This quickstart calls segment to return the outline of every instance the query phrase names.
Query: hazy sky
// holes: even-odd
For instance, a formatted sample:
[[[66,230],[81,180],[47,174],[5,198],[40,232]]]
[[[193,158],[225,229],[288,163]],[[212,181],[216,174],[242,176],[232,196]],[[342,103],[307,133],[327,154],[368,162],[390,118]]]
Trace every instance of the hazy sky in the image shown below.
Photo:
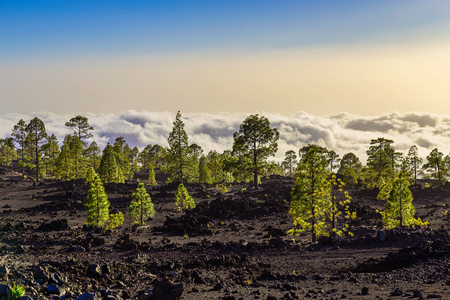
[[[118,113],[132,109],[136,110],[202,113],[229,112],[235,113],[260,111],[292,115],[299,110],[316,115],[327,115],[345,112],[361,115],[372,115],[390,112],[426,111],[431,113],[450,114],[450,2],[434,0],[420,1],[334,1],[145,1],[89,0],[19,1],[1,0],[0,5],[0,101],[2,114],[29,114],[33,112],[48,112],[57,114],[94,113]]]

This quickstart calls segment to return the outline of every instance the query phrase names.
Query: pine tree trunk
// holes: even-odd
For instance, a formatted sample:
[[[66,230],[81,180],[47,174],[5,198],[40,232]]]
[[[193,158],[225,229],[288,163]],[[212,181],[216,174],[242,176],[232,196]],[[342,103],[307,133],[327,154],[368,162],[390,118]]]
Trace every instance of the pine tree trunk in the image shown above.
[[[399,202],[400,206],[400,227],[403,227],[403,216],[402,201],[402,197],[400,197],[400,204]]]
[[[37,133],[35,138],[36,138],[35,148],[35,152],[36,158],[35,156],[36,172],[36,181],[39,181],[39,165],[38,148],[38,144]]]
[[[97,189],[96,194],[96,198],[97,202],[96,200],[97,208],[97,215],[96,222],[98,228],[99,225],[100,212],[99,201],[99,193]]]
[[[335,206],[336,206],[335,201],[336,203],[335,199],[334,190],[333,186],[331,187],[332,191],[331,195],[332,197],[332,237],[333,241],[335,238],[335,234],[334,230],[336,227],[335,221],[336,217],[336,213]]]
[[[258,187],[258,179],[257,162],[257,154],[256,143],[256,139],[254,142],[253,156],[254,172],[254,188],[257,189]]]
[[[141,196],[140,201],[140,207],[141,205],[140,212],[140,223],[142,227],[143,225],[143,200]]]
[[[315,215],[315,202],[313,197],[314,193],[314,187],[315,189],[314,182],[315,184],[314,171],[314,160],[313,160],[311,168],[311,191],[312,203],[311,214],[312,212],[311,229],[312,241],[313,243],[316,242],[316,233],[315,226],[316,222]]]

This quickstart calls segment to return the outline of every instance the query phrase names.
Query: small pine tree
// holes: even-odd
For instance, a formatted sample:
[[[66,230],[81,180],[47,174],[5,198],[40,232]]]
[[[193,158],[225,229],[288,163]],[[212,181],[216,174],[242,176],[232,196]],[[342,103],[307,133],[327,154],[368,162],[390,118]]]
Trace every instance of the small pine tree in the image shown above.
[[[151,186],[156,186],[157,184],[155,177],[155,172],[153,166],[151,166],[149,171],[148,184]]]
[[[122,212],[120,212],[116,214],[110,214],[109,217],[108,223],[106,224],[105,229],[110,230],[108,229],[113,229],[121,225],[124,221],[124,217]]]
[[[130,216],[137,220],[133,223],[137,225],[143,226],[145,221],[150,218],[153,218],[155,214],[155,209],[150,196],[146,191],[144,183],[139,183],[138,187],[135,193],[132,194],[132,200],[130,204],[129,209]]]
[[[102,182],[100,178],[96,173],[92,179],[91,188],[88,193],[88,196],[85,203],[85,207],[88,211],[87,220],[87,225],[94,225],[98,227],[105,227],[109,219],[109,208],[110,204]]]
[[[410,183],[407,177],[400,173],[400,176],[394,179],[394,180],[387,199],[385,212],[381,213],[383,217],[383,221],[387,229],[391,229],[400,226],[400,227],[405,226],[409,227],[424,226],[428,225],[428,222],[423,222],[420,218],[414,219],[415,209],[412,203],[413,199],[412,194],[409,188]]]
[[[175,196],[175,202],[178,211],[182,212],[187,209],[192,209],[196,207],[196,204],[194,200],[189,194],[187,190],[183,184],[180,184],[177,189]]]

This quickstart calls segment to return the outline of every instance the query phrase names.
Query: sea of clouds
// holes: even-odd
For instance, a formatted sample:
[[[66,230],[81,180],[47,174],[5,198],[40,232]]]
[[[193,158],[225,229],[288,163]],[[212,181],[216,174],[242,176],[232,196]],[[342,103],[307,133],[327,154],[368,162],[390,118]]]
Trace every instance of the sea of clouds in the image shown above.
[[[285,151],[292,150],[296,151],[309,143],[321,145],[337,152],[342,157],[345,153],[354,152],[364,163],[367,158],[366,151],[370,144],[370,140],[382,137],[394,140],[394,145],[397,150],[406,154],[412,145],[418,145],[419,153],[423,158],[430,153],[432,149],[437,148],[446,155],[450,153],[450,115],[435,114],[422,112],[399,113],[395,112],[374,116],[362,116],[345,113],[323,116],[316,116],[301,111],[291,116],[260,112],[259,115],[263,115],[269,119],[272,126],[279,130],[278,152],[275,157],[274,161],[282,161]],[[88,117],[90,125],[94,127],[93,138],[102,149],[108,142],[113,143],[118,136],[123,136],[131,147],[137,146],[141,149],[147,145],[159,144],[167,147],[167,138],[172,129],[175,118],[175,114],[171,112],[155,112],[130,110],[119,114],[97,114],[87,113],[82,115]],[[201,146],[206,153],[211,150],[215,150],[219,152],[232,148],[234,132],[238,131],[241,123],[250,114],[222,113],[186,113],[182,115],[189,138],[189,143],[195,143]],[[36,113],[31,115],[11,114],[0,116],[0,136],[4,138],[10,136],[12,128],[21,118],[26,122],[36,116],[42,119],[49,134],[55,134],[60,142],[72,130],[64,125],[69,120],[76,115],[61,115],[50,113]]]

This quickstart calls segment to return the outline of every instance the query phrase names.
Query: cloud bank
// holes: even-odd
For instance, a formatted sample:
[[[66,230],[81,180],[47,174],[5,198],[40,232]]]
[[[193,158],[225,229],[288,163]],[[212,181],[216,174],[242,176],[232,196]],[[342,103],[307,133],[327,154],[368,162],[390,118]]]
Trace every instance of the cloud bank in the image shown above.
[[[289,116],[279,114],[259,112],[269,119],[272,126],[278,129],[280,133],[280,139],[278,143],[278,152],[274,159],[281,162],[286,151],[293,150],[297,152],[302,147],[310,143],[321,145],[337,152],[342,157],[345,153],[354,152],[364,163],[367,158],[366,152],[372,139],[382,137],[394,140],[394,145],[397,150],[406,154],[412,145],[418,145],[419,153],[423,158],[430,153],[432,149],[437,148],[446,155],[450,153],[450,115],[435,114],[422,112],[399,113],[395,112],[374,116],[362,116],[345,113],[323,116],[317,116],[301,111]],[[155,112],[130,110],[119,114],[94,114],[90,113],[82,114],[88,118],[90,124],[94,127],[93,138],[102,149],[108,142],[112,144],[117,137],[123,136],[131,147],[137,146],[141,149],[147,145],[159,144],[167,147],[167,138],[172,129],[175,118],[175,114],[171,112]],[[182,115],[189,138],[189,143],[195,143],[201,146],[206,153],[211,150],[223,151],[232,148],[234,132],[238,131],[241,123],[250,114],[222,113],[187,113]],[[59,141],[63,140],[64,135],[72,132],[63,124],[75,115],[60,115],[42,112],[30,115],[10,114],[0,116],[0,136],[4,138],[10,136],[12,128],[21,118],[27,122],[36,116],[44,121],[48,133],[56,135]]]

